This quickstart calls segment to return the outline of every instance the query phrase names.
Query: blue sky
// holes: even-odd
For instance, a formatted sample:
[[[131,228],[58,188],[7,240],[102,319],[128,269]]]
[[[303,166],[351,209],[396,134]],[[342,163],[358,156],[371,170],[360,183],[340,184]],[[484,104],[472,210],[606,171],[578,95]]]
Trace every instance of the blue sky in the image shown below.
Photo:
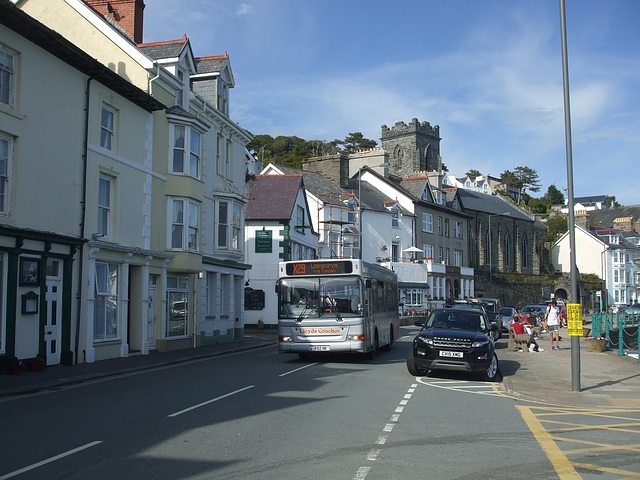
[[[186,34],[197,57],[228,52],[236,82],[230,101],[232,119],[254,134],[293,135],[309,140],[343,139],[356,130],[379,142],[382,124],[390,127],[397,121],[410,122],[413,117],[440,126],[442,158],[449,171],[461,177],[471,168],[495,176],[521,165],[537,170],[543,188],[532,196],[542,196],[552,183],[561,190],[567,183],[559,0],[400,0],[396,2],[377,0],[250,0],[245,2],[225,0],[146,0],[144,42],[171,40]],[[640,0],[566,0],[569,80],[571,103],[574,196],[614,195],[623,206],[640,204],[638,165],[640,154]]]

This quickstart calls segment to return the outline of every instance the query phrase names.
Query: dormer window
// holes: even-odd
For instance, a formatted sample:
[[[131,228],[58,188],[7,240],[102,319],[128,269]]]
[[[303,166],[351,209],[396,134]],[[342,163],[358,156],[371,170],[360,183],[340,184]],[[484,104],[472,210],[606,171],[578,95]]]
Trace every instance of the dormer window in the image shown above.
[[[400,209],[394,208],[392,210],[392,227],[395,228],[399,228],[399,210]]]
[[[619,236],[617,235],[610,235],[609,238],[609,243],[612,244],[619,244]]]

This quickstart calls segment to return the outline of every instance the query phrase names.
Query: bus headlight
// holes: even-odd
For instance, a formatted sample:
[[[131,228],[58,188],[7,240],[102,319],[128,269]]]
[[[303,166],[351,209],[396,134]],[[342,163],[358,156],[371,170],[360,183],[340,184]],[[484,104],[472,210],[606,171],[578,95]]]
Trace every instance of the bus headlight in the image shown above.
[[[293,341],[293,338],[289,336],[279,336],[278,339],[279,342],[289,342]]]
[[[350,335],[348,338],[349,340],[354,341],[364,341],[366,337],[364,336],[366,335]]]

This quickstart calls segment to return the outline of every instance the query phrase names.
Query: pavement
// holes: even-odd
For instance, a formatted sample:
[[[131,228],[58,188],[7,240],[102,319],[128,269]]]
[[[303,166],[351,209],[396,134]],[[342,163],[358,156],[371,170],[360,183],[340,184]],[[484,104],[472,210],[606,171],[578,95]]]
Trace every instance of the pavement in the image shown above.
[[[541,333],[536,343],[545,350],[541,352],[508,352],[508,339],[504,333],[496,347],[502,379],[501,385],[503,393],[525,400],[556,405],[589,408],[640,408],[640,363],[638,363],[638,351],[625,351],[625,356],[619,356],[618,350],[592,351],[586,338],[579,336],[579,361],[573,366],[571,340],[566,328],[560,328],[560,351],[552,350],[548,333]]]
[[[590,350],[586,338],[580,337],[580,350],[577,380],[578,389],[574,391],[574,367],[572,363],[571,340],[566,329],[561,329],[560,351],[552,350],[548,334],[543,333],[538,341],[544,352],[510,352],[507,347],[508,339],[504,337],[497,342],[496,349],[499,360],[501,379],[500,389],[504,394],[526,401],[586,408],[603,407],[640,408],[640,364],[636,356],[619,356],[617,351],[594,352]],[[119,375],[216,356],[276,345],[277,338],[273,331],[246,331],[242,341],[167,352],[154,351],[147,355],[132,355],[128,357],[65,366],[59,365],[47,367],[36,373],[25,370],[19,375],[0,375],[0,397],[20,396],[82,383],[111,376]]]

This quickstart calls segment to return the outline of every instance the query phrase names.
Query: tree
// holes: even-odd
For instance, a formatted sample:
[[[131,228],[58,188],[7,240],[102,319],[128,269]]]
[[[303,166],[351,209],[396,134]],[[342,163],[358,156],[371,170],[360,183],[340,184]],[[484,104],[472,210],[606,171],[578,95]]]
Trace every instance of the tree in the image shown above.
[[[373,148],[377,146],[376,140],[366,139],[361,132],[348,133],[350,134],[342,141],[337,143],[343,145],[344,149],[343,148],[344,153],[349,154],[357,152],[359,150],[364,150]]]
[[[518,190],[518,202],[522,197],[526,189],[527,189],[533,192],[538,192],[542,186],[539,182],[539,177],[536,171],[528,167],[517,166],[513,172],[508,170],[502,173],[501,178],[502,183]]]
[[[544,201],[549,205],[553,205],[564,204],[565,199],[563,193],[553,184],[548,187],[547,192],[543,198]]]
[[[551,243],[555,242],[558,239],[568,230],[568,215],[557,211],[555,215],[550,216],[546,223],[548,230],[547,240]]]
[[[479,171],[474,169],[470,169],[467,173],[466,171],[466,176],[470,178],[470,179],[474,179],[482,175]]]

